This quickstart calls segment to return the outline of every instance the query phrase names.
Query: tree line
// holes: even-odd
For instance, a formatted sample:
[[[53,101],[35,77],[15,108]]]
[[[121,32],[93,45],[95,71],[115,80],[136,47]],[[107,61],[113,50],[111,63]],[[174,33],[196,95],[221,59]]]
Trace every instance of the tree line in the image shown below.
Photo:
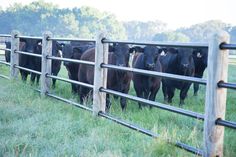
[[[186,28],[181,28],[171,31],[167,29],[167,24],[161,21],[149,21],[145,22],[139,21],[132,21],[124,22],[118,21],[115,15],[107,12],[102,12],[94,8],[89,7],[71,8],[73,9],[65,8],[59,8],[57,5],[39,0],[23,6],[21,3],[17,3],[3,10],[0,7],[0,33],[9,33],[15,28],[25,35],[32,35],[41,36],[45,30],[50,30],[55,36],[64,37],[93,38],[94,38],[99,31],[106,31],[110,39],[118,39],[138,41],[158,41],[173,42],[171,41],[180,42],[207,42],[212,33],[216,32],[218,30],[226,30],[231,36],[231,42],[236,43],[236,27],[216,20],[208,21],[190,26]]]

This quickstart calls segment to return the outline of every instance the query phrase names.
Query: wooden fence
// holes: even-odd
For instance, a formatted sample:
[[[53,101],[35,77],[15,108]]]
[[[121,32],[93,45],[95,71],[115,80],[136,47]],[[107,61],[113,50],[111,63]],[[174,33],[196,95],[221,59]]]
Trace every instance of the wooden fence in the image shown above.
[[[98,35],[96,40],[53,38],[51,32],[45,32],[42,38],[21,36],[18,31],[13,31],[11,35],[11,52],[10,75],[10,79],[14,80],[18,78],[18,72],[20,68],[32,72],[36,72],[19,66],[19,38],[33,38],[42,39],[42,55],[40,56],[42,59],[42,71],[36,73],[41,74],[41,89],[40,91],[42,96],[50,96],[63,101],[80,107],[89,111],[93,111],[93,115],[99,115],[114,121],[115,122],[153,137],[159,136],[147,130],[140,128],[137,126],[114,118],[105,112],[106,100],[106,94],[108,93],[123,97],[140,102],[143,102],[155,107],[201,120],[204,120],[204,146],[203,151],[178,142],[175,145],[186,150],[194,153],[198,155],[202,155],[206,157],[223,157],[224,126],[236,129],[236,123],[224,120],[225,118],[225,113],[227,93],[227,88],[236,89],[236,85],[232,83],[227,83],[228,73],[228,49],[236,49],[235,45],[229,44],[229,35],[225,32],[217,32],[212,38],[209,44],[184,43],[155,43],[120,41],[116,41],[108,40],[106,36],[102,33]],[[125,67],[120,67],[108,64],[108,43],[121,43],[141,45],[152,45],[170,47],[187,47],[191,48],[196,47],[204,47],[208,48],[208,57],[207,80],[203,79],[170,74]],[[205,114],[202,114],[167,105],[152,101],[147,100],[115,91],[106,88],[107,80],[107,69],[109,68],[125,71],[128,71],[141,74],[169,78],[198,83],[206,85]],[[67,59],[55,57],[52,56],[52,40],[77,41],[95,41],[96,43],[95,63],[78,60]],[[64,81],[77,84],[91,88],[93,88],[93,109],[90,109],[77,103],[50,94],[50,90],[51,78],[55,78]],[[93,65],[95,70],[94,79],[94,84],[92,85],[51,75],[51,60],[56,60],[76,62],[76,63]],[[26,51],[22,54],[29,55]]]

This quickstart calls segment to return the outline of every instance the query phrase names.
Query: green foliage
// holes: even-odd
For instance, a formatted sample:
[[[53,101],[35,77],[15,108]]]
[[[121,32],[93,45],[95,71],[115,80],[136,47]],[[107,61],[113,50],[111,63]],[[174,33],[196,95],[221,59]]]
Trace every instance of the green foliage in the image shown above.
[[[174,42],[188,42],[190,41],[189,37],[182,33],[174,32],[162,32],[164,33],[159,33],[154,36],[153,41]]]
[[[208,42],[212,34],[217,32],[218,31],[223,30],[228,31],[230,27],[230,25],[226,24],[221,21],[215,20],[210,20],[212,21],[207,21],[203,23],[198,24],[190,26],[189,28],[182,28],[175,30],[178,32],[180,32],[184,34],[189,37],[191,42]]]
[[[107,33],[110,38],[122,39],[126,39],[125,30],[122,24],[118,21],[117,21],[115,16],[111,14],[105,12],[101,12],[96,9],[88,7],[75,8],[71,10],[69,9],[59,9],[58,6],[51,3],[44,2],[43,0],[39,0],[24,6],[19,3],[16,3],[12,6],[3,11],[0,10],[0,26],[1,28],[0,33],[9,33],[15,29],[19,30],[22,34],[27,35],[34,35],[41,36],[44,31],[47,30],[51,31],[56,36],[73,37],[90,38],[94,38],[98,32],[102,31]]]
[[[160,21],[156,20],[157,21],[140,22],[142,21],[134,21],[124,22],[124,24],[128,38],[129,40],[140,41],[151,41],[155,34],[162,32],[166,30],[166,24]]]

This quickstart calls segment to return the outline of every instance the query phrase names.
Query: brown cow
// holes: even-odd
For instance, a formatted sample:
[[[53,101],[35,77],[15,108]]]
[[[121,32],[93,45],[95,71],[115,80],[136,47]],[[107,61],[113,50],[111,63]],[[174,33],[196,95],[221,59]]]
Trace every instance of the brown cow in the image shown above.
[[[107,88],[113,90],[127,94],[129,90],[130,86],[130,82],[133,75],[129,72],[120,71],[109,69],[108,71],[107,84]],[[129,67],[128,63],[129,61],[130,53],[134,50],[131,48],[129,48],[129,46],[125,44],[114,44],[113,46],[109,47],[109,52],[108,63],[111,64],[123,67]],[[79,68],[79,73],[78,78],[79,76],[79,81],[84,82],[89,84],[93,84],[94,78],[94,67],[89,65],[82,64]],[[84,60],[94,62],[95,60],[95,48],[85,51],[81,57],[81,60]],[[80,86],[80,99],[82,103],[84,99],[91,92],[88,88]],[[127,105],[126,98],[120,98],[120,103],[122,110],[125,110]],[[106,107],[107,110],[109,110],[111,104],[110,101],[109,94],[107,94]]]

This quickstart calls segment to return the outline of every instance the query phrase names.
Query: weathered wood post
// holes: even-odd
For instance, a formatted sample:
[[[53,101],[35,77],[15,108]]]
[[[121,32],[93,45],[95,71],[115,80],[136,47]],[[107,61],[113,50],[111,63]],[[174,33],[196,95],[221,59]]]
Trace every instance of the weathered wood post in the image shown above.
[[[51,36],[52,38],[52,33],[50,32],[45,32],[43,33],[42,48],[42,56],[41,73],[42,71],[41,80],[41,96],[45,96],[49,91],[51,82],[51,79],[45,76],[48,74],[51,74],[51,62],[53,62],[49,59],[47,59],[47,56],[51,56],[52,52],[52,40],[48,40]]]
[[[95,57],[94,77],[94,81],[93,100],[93,115],[97,115],[99,111],[105,112],[106,102],[106,93],[103,93],[99,91],[100,87],[102,87],[106,88],[107,84],[107,72],[108,70],[104,68],[101,68],[101,64],[104,63],[108,64],[108,44],[106,43],[103,44],[102,41],[105,37],[106,36],[102,33],[97,36],[96,44]]]
[[[18,78],[18,75],[19,71],[16,67],[15,69],[15,65],[19,65],[19,54],[14,52],[19,50],[20,42],[19,38],[16,36],[19,36],[19,31],[13,30],[11,34],[11,52],[10,67],[10,79],[13,80]]]
[[[229,43],[229,37],[228,33],[222,31],[214,35],[213,36],[209,44],[208,57],[207,80],[207,84],[205,104],[205,110],[204,133],[204,157],[223,157],[223,149],[224,131],[224,127],[222,126],[215,125],[216,120],[219,118],[224,119],[225,117],[226,100],[227,94],[227,88],[218,88],[217,84],[219,81],[223,81],[227,82],[228,68],[228,50],[220,50],[220,43]]]

